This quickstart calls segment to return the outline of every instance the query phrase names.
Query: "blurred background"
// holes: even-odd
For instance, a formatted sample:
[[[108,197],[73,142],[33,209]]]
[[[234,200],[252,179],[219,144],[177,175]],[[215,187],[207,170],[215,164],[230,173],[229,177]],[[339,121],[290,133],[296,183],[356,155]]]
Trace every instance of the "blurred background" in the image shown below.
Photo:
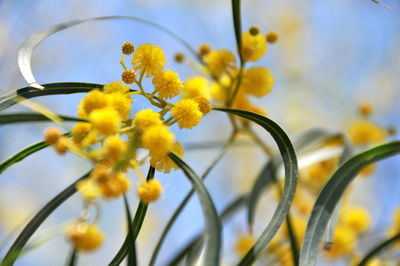
[[[400,36],[399,1],[385,0],[385,4],[397,9],[391,11],[368,0],[282,1],[247,0],[242,3],[242,23],[244,31],[253,25],[259,26],[262,32],[275,31],[279,33],[279,41],[269,46],[267,56],[258,63],[271,69],[276,80],[273,92],[264,99],[255,101],[268,109],[268,116],[279,123],[293,138],[306,129],[317,127],[346,131],[352,122],[361,119],[356,107],[362,102],[369,102],[375,110],[370,119],[384,127],[399,127]],[[3,0],[0,4],[0,94],[26,86],[17,66],[17,51],[22,42],[33,33],[62,22],[96,16],[121,15],[137,16],[161,24],[184,39],[196,49],[201,43],[208,43],[215,49],[225,48],[235,51],[235,46],[230,1],[210,0],[97,1]],[[186,64],[178,64],[173,60],[175,52],[184,52],[189,59],[195,60],[182,45],[158,29],[136,22],[124,20],[109,20],[83,24],[58,33],[45,40],[35,51],[32,62],[33,71],[39,83],[69,81],[90,82],[103,84],[121,79],[120,46],[124,41],[131,41],[137,45],[151,42],[163,48],[167,57],[167,67],[178,72],[182,80],[199,73]],[[49,200],[90,168],[90,164],[73,155],[59,156],[51,149],[45,149],[6,170],[0,177],[0,258],[9,246],[8,238],[13,239],[27,220]],[[400,158],[396,157],[380,162],[374,175],[366,179],[357,180],[351,194],[352,200],[368,208],[371,213],[374,233],[389,226],[394,209],[400,206]],[[267,157],[256,147],[234,147],[213,171],[206,183],[219,211],[238,195],[248,191]],[[184,176],[177,171],[168,175],[156,174],[165,188],[162,199],[150,206],[137,246],[141,266],[147,262],[166,220],[190,188]],[[103,265],[111,259],[119,248],[125,236],[125,221],[122,199],[103,203],[103,214],[100,224],[107,237],[105,243],[96,253],[82,254],[79,259],[80,265]],[[195,197],[187,207],[170,234],[160,254],[157,265],[162,265],[181,247],[203,228],[200,205]],[[42,132],[49,124],[37,124],[0,126],[0,162],[26,146],[42,140]],[[200,126],[190,131],[174,131],[183,144],[225,140],[229,135],[230,126],[224,114],[214,112],[205,117]],[[63,265],[71,249],[62,234],[58,234],[45,244],[21,257],[15,265]],[[40,228],[35,236],[39,237],[73,220],[80,212],[82,201],[79,195],[75,195],[53,214]],[[231,265],[238,260],[233,246],[237,237],[246,233],[245,211],[242,211],[228,222],[224,230],[224,264]],[[76,116],[76,107],[83,94],[34,98],[57,113]],[[218,153],[218,148],[185,152],[185,159],[200,176],[214,156]],[[267,207],[260,207],[255,232],[259,234],[268,222],[277,203],[263,200]],[[132,175],[133,188],[129,194],[132,208],[137,205],[137,198],[134,192],[138,179]],[[345,261],[321,262],[321,265],[346,265]],[[5,112],[28,111],[20,106],[14,106]],[[266,133],[257,128],[257,133],[273,145]],[[139,97],[134,104],[136,111],[144,106]]]

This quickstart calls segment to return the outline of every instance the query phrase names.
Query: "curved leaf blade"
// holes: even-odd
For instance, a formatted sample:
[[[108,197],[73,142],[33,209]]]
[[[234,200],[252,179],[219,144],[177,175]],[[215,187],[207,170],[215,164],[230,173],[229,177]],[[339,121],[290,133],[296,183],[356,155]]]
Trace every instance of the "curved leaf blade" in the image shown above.
[[[396,243],[400,240],[400,233],[397,234],[379,244],[368,252],[358,265],[359,266],[363,266],[368,265],[368,263],[370,260],[371,259],[379,253],[388,248],[392,245]]]
[[[34,113],[14,113],[10,114],[0,115],[0,125],[5,124],[15,123],[32,122],[45,122],[52,121],[47,117],[42,114]],[[59,115],[60,118],[65,121],[83,122],[87,120],[85,120],[80,118],[68,116]]]
[[[20,97],[27,99],[42,96],[57,95],[61,94],[84,93],[97,88],[103,88],[103,84],[88,83],[76,82],[62,82],[58,83],[54,83],[44,84],[45,89],[41,90],[31,87],[26,87],[15,90],[8,93],[0,97],[0,112],[16,104]]]
[[[128,261],[127,265],[130,266],[136,266],[137,264],[136,250],[135,237],[134,237],[132,229],[133,229],[132,218],[128,201],[126,195],[123,195],[124,204],[127,222],[128,234],[127,238],[128,240],[127,246],[128,248]]]
[[[32,72],[31,65],[31,60],[34,49],[43,41],[50,36],[58,32],[63,30],[83,23],[96,21],[107,20],[120,19],[131,20],[142,23],[150,25],[159,29],[178,41],[199,59],[201,60],[196,51],[183,39],[174,33],[163,26],[147,20],[141,18],[130,16],[102,16],[100,17],[96,17],[84,19],[77,20],[73,20],[68,22],[58,24],[51,27],[38,32],[32,35],[25,40],[21,46],[18,52],[18,63],[20,71],[24,78],[32,88],[43,90],[45,88],[38,84]]]
[[[241,65],[243,64],[242,49],[242,38],[241,19],[241,13],[240,0],[232,0],[232,8],[233,22],[235,35],[236,43],[238,48]]]
[[[147,211],[148,205],[141,202],[139,202],[135,215],[132,222],[132,231],[135,241],[140,231],[144,221],[145,216]],[[120,265],[120,264],[125,258],[128,255],[129,251],[128,242],[129,244],[129,236],[127,235],[121,247],[117,253],[109,264],[111,266],[115,266]],[[150,180],[154,178],[155,172],[155,168],[151,167],[150,167],[148,172],[147,179],[148,180]]]
[[[50,214],[69,198],[77,191],[75,185],[80,181],[86,178],[90,175],[90,171],[84,175],[65,189],[46,204],[28,223],[24,228],[12,245],[5,256],[0,265],[11,265],[15,262],[23,248],[42,223],[48,218]]]
[[[296,154],[293,146],[289,138],[282,128],[273,121],[268,118],[258,114],[246,111],[240,110],[220,108],[217,108],[213,110],[221,111],[237,115],[252,121],[258,124],[268,131],[274,139],[282,156],[285,172],[285,182],[282,195],[276,210],[270,222],[261,235],[255,244],[239,263],[239,265],[251,265],[273,237],[281,226],[289,211],[294,195],[297,183],[298,174],[298,170]]]
[[[317,257],[320,242],[326,230],[329,221],[336,206],[345,190],[354,178],[356,177],[360,170],[369,164],[389,157],[394,155],[400,153],[400,141],[397,141],[385,144],[368,150],[353,157],[343,164],[332,176],[321,191],[314,205],[307,227],[300,256],[300,266],[312,266],[316,264]]]
[[[191,183],[197,194],[199,198],[205,219],[205,252],[204,265],[220,265],[221,236],[221,226],[219,218],[216,209],[210,196],[206,188],[203,183],[186,163],[173,153],[168,153],[169,156],[182,170]]]

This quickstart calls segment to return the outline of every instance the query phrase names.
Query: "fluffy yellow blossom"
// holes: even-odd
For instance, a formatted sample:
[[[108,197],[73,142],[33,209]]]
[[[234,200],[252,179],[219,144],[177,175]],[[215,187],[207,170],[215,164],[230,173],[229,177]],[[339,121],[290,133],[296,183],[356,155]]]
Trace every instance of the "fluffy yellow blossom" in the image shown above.
[[[54,145],[54,148],[58,154],[63,155],[69,150],[70,141],[67,137],[63,136],[62,135]]]
[[[211,51],[211,46],[209,44],[205,43],[203,44],[201,44],[198,51],[199,51],[199,55],[203,57],[204,56],[208,55]]]
[[[380,127],[376,124],[370,121],[366,120],[359,120],[361,121],[354,122],[350,127],[348,132],[350,139],[354,145],[366,145],[375,143],[383,141],[385,137],[385,131]]]
[[[260,34],[259,34],[255,36],[252,35],[248,32],[244,32],[242,35],[242,51],[241,53],[243,58],[247,61],[249,61],[254,62],[259,60],[266,54],[267,48],[267,44],[265,38]]]
[[[130,88],[129,86],[123,85],[123,82],[121,81],[116,81],[108,84],[104,85],[103,90],[103,92],[107,94],[112,93],[125,93],[129,92]]]
[[[116,110],[120,115],[122,121],[126,121],[128,119],[131,109],[131,105],[133,101],[133,99],[132,99],[125,94],[119,93],[113,93],[111,94],[110,95],[110,106]]]
[[[135,82],[136,78],[136,72],[133,70],[129,69],[125,69],[121,75],[121,77],[122,81],[126,83],[127,84],[131,84]]]
[[[134,46],[132,42],[126,41],[128,42],[124,42],[121,47],[121,50],[123,54],[128,55],[132,54],[134,51]]]
[[[211,105],[210,101],[206,98],[202,96],[199,96],[193,99],[193,100],[197,102],[199,105],[199,109],[203,115],[204,115],[208,114],[211,110]]]
[[[90,131],[92,127],[92,126],[90,123],[86,122],[79,122],[75,124],[72,129],[72,135],[75,141],[81,141],[84,137],[88,136],[87,135]]]
[[[134,124],[138,130],[142,131],[151,126],[158,125],[162,125],[163,122],[162,122],[160,114],[150,109],[144,109],[135,114],[133,121]]]
[[[107,157],[108,158],[112,158],[110,159],[114,160],[120,159],[120,157],[123,156],[127,149],[127,145],[125,141],[118,135],[114,135],[116,136],[111,136],[106,138],[105,144],[103,148],[104,153]]]
[[[202,116],[202,114],[199,109],[199,104],[195,101],[191,99],[183,99],[179,101],[178,101],[171,110],[171,117],[172,117],[178,121],[179,128],[186,128],[190,129],[197,125],[200,121]]]
[[[218,77],[222,76],[223,73],[232,71],[235,67],[236,61],[236,59],[232,52],[228,50],[222,49],[218,50],[211,51],[207,56],[206,55],[205,61],[212,75]]]
[[[116,173],[118,174],[114,174],[104,182],[100,184],[99,185],[102,196],[106,199],[110,199],[115,198],[121,195],[126,193],[129,190],[130,186],[130,182],[126,175],[125,175],[121,173]]]
[[[227,89],[225,88],[229,88],[231,85],[231,80],[228,76],[224,76],[218,81],[220,82],[213,82],[211,87],[210,88],[210,93],[212,97],[212,99],[218,102],[223,103],[226,101],[227,95]]]
[[[47,144],[52,145],[56,144],[62,135],[60,130],[57,128],[52,127],[45,130],[44,135],[44,139]]]
[[[182,83],[179,78],[177,73],[174,72],[170,70],[166,70],[166,71],[160,73],[154,76],[153,80],[152,81],[153,84],[155,89],[160,97],[164,99],[169,99],[174,97],[180,93],[180,89],[182,88]]]
[[[109,179],[113,177],[113,173],[110,170],[110,166],[104,163],[99,163],[92,171],[90,177],[90,179],[95,181],[100,184],[103,183],[107,182]]]
[[[351,254],[354,250],[357,245],[357,239],[355,234],[352,229],[351,229],[344,227],[339,227],[341,226],[337,227],[335,232],[334,235],[333,243],[332,247],[330,251],[326,253],[326,256],[331,259],[334,259],[343,256]]]
[[[88,178],[80,181],[76,184],[76,188],[85,199],[90,202],[94,200],[93,199],[99,196],[100,195],[100,191],[98,186],[94,179],[90,178]]]
[[[235,250],[237,254],[241,257],[243,257],[251,248],[255,243],[256,241],[255,237],[251,235],[246,235],[242,236],[238,239],[237,240],[235,244]]]
[[[147,128],[144,132],[142,138],[142,146],[150,151],[151,154],[156,155],[164,155],[170,151],[173,145],[174,141],[174,136],[167,126],[161,125],[155,125]]]
[[[145,72],[147,77],[153,76],[161,72],[164,67],[166,60],[163,50],[159,47],[150,43],[146,43],[139,46],[134,53],[132,63],[134,65],[134,69],[141,73]]]
[[[107,135],[112,135],[116,133],[118,129],[118,128],[121,124],[121,120],[119,114],[115,109],[108,107],[107,108],[97,109],[93,111],[90,115],[90,120],[93,126],[99,130],[102,134]]]
[[[94,110],[103,108],[108,106],[109,102],[109,95],[107,95],[103,93],[98,90],[92,90],[81,100],[79,105],[78,108],[78,116],[84,118],[88,118],[92,111]]]
[[[199,76],[193,76],[195,77],[188,78],[185,82],[183,87],[182,94],[183,98],[195,98],[199,96],[200,96],[204,97],[208,99],[210,98],[208,86],[208,82],[206,78]]]
[[[251,67],[245,71],[242,82],[241,87],[245,92],[254,96],[258,97],[262,97],[270,93],[275,82],[274,78],[271,72],[268,68],[262,67]]]
[[[365,209],[361,207],[354,207],[346,209],[345,209],[342,216],[343,218],[344,225],[345,225],[353,230],[356,234],[360,234],[363,233],[369,229],[371,222],[371,217],[368,211]]]
[[[68,230],[67,234],[70,241],[77,250],[87,252],[92,251],[96,249],[103,243],[104,237],[102,233],[99,229],[95,224],[78,223],[78,224],[71,226]]]
[[[266,36],[266,38],[267,42],[272,44],[277,42],[279,38],[279,37],[278,33],[274,32],[268,32]]]
[[[172,159],[169,158],[168,154],[150,154],[150,164],[157,170],[166,173],[170,173],[171,169],[175,169],[175,170],[179,168]],[[180,143],[179,142],[175,142],[171,148],[171,152],[172,152],[179,156],[183,156],[184,154],[184,150]]]
[[[156,201],[160,196],[162,192],[162,187],[159,181],[155,180],[156,179],[152,179],[150,180],[140,184],[137,190],[137,194],[142,202],[146,204],[152,202]]]

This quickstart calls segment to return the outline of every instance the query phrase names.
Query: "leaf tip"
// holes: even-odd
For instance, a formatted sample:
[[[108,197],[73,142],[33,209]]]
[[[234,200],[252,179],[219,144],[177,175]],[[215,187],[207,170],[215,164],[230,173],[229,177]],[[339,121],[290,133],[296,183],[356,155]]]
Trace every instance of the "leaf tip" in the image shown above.
[[[33,82],[29,84],[29,86],[40,90],[44,90],[46,88],[42,86],[36,82]]]

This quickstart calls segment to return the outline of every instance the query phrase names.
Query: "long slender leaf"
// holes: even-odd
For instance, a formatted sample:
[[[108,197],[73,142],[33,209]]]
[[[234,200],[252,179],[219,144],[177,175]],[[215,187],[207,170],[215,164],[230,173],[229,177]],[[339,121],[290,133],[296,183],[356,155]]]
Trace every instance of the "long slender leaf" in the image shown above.
[[[50,36],[58,32],[83,23],[96,21],[107,20],[122,19],[127,20],[131,20],[142,23],[150,25],[157,28],[166,33],[175,39],[188,49],[192,53],[196,56],[198,56],[196,51],[183,39],[163,26],[147,20],[141,18],[130,16],[104,16],[100,17],[96,17],[78,20],[74,20],[67,22],[55,25],[51,27],[38,32],[32,35],[24,41],[20,48],[18,52],[18,64],[21,72],[23,76],[30,86],[37,89],[43,89],[43,87],[38,84],[32,72],[31,65],[31,60],[34,49],[44,40]]]
[[[203,213],[205,220],[205,246],[204,265],[220,265],[221,237],[221,226],[219,218],[216,209],[210,196],[206,188],[201,180],[197,176],[189,166],[177,156],[173,153],[169,153],[169,157],[179,166],[191,183],[197,194],[199,198],[202,207]]]
[[[145,216],[147,211],[148,205],[141,202],[139,202],[135,215],[132,222],[132,230],[135,241],[140,231],[144,221]],[[120,265],[120,264],[125,258],[128,255],[129,249],[128,245],[129,241],[129,236],[127,235],[121,247],[117,253],[109,264],[111,266],[115,266]],[[148,172],[147,179],[148,180],[150,180],[154,178],[155,170],[153,167],[150,167]]]
[[[30,122],[36,122],[51,121],[49,118],[41,114],[35,113],[12,113],[14,114],[10,114],[0,115],[0,125],[5,124],[15,123]],[[80,118],[67,116],[59,115],[60,118],[65,121],[74,121],[78,122],[85,121],[85,120]]]
[[[232,8],[233,22],[235,35],[237,47],[238,47],[239,55],[241,63],[242,65],[243,63],[242,52],[242,38],[241,19],[241,15],[240,0],[232,0]]]
[[[273,176],[279,166],[282,162],[282,159],[280,155],[276,155],[267,162],[256,179],[256,180],[249,195],[247,217],[248,224],[251,230],[254,223],[255,213],[257,206],[259,200],[262,194],[262,192],[266,190],[269,185],[273,183]],[[311,147],[329,140],[338,136],[338,133],[332,132],[332,131],[320,128],[315,128],[308,131],[304,133],[295,140],[293,144],[295,149],[297,153],[303,152],[306,148]]]
[[[45,205],[29,222],[24,228],[12,245],[5,256],[1,264],[2,266],[7,265],[11,265],[15,262],[23,248],[42,223],[47,219],[49,215],[76,192],[76,184],[81,180],[86,178],[90,175],[90,171],[84,175],[65,189]]]
[[[221,213],[219,217],[222,222],[223,222],[228,219],[235,213],[243,207],[246,202],[247,198],[247,195],[243,195],[238,197],[226,206]],[[186,245],[179,251],[176,254],[173,258],[168,261],[165,265],[171,266],[179,264],[179,263],[192,248],[196,246],[198,242],[202,241],[202,235],[204,234],[200,234],[196,237]]]
[[[195,191],[193,187],[186,195],[179,205],[175,210],[166,224],[156,245],[152,254],[149,264],[149,266],[155,265],[156,260],[159,253],[168,233],[169,233],[173,225],[193,195]],[[233,143],[233,139],[232,138],[226,142],[223,147],[219,153],[214,159],[205,171],[201,177],[202,180],[204,180],[223,157]]]
[[[127,221],[128,235],[128,245],[127,243],[128,250],[128,261],[127,265],[130,266],[135,266],[137,265],[136,248],[135,239],[132,230],[133,229],[132,218],[128,201],[126,195],[124,195],[123,198]]]
[[[250,120],[260,125],[271,134],[277,144],[282,157],[285,171],[285,182],[282,195],[274,214],[270,222],[261,235],[255,244],[239,263],[239,265],[251,265],[273,237],[276,233],[282,224],[289,211],[289,209],[293,199],[296,187],[298,175],[298,170],[296,154],[293,145],[283,129],[273,121],[261,115],[246,111],[241,110],[217,108],[217,110],[237,115]]]
[[[368,252],[358,265],[359,266],[366,266],[370,259],[371,259],[379,253],[388,248],[392,245],[396,243],[400,240],[400,232],[392,237],[386,240],[379,244]]]
[[[0,174],[2,173],[8,168],[14,164],[22,160],[32,154],[47,147],[49,145],[42,141],[34,144],[28,147],[13,155],[4,161],[0,164]]]
[[[318,197],[315,203],[308,223],[300,256],[300,266],[312,266],[316,264],[317,257],[320,242],[326,230],[330,218],[336,206],[345,190],[361,169],[369,164],[386,158],[394,155],[400,153],[400,142],[396,141],[372,148],[351,158],[338,169],[336,171],[323,188]]]
[[[0,112],[12,106],[17,103],[20,97],[27,99],[42,96],[56,95],[63,94],[81,93],[88,92],[93,89],[99,88],[103,88],[103,84],[86,83],[78,82],[63,82],[59,83],[54,83],[44,84],[45,89],[41,90],[31,87],[26,87],[12,91],[0,97]]]
[[[75,266],[77,262],[77,250],[74,248],[73,248],[70,255],[69,256],[67,261],[66,266]]]

